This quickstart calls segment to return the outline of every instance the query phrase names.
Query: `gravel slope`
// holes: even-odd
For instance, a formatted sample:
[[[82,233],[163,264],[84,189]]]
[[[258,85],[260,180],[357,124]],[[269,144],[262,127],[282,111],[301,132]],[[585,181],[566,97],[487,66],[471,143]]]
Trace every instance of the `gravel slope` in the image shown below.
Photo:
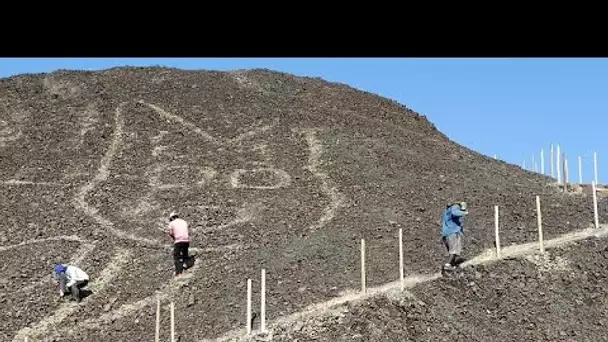
[[[608,322],[606,311],[608,292],[605,269],[608,240],[591,238],[561,248],[551,249],[546,255],[531,255],[494,264],[472,267],[460,278],[450,279],[442,278],[412,288],[409,296],[385,295],[348,305],[329,315],[305,321],[291,327],[274,331],[273,341],[465,341],[606,341],[605,327]]]
[[[10,304],[1,326],[0,339],[10,341],[24,328],[19,335],[51,336],[61,341],[149,341],[154,335],[155,294],[175,301],[177,328],[185,342],[214,337],[244,324],[246,278],[253,278],[256,311],[261,267],[267,270],[267,319],[272,319],[359,286],[359,239],[366,238],[369,287],[397,278],[397,227],[404,228],[407,273],[436,271],[445,258],[438,236],[440,212],[448,199],[466,199],[472,211],[467,223],[466,253],[472,255],[493,245],[493,204],[501,205],[502,244],[527,242],[536,239],[535,195],[541,195],[546,238],[587,226],[593,221],[591,196],[585,194],[564,196],[546,178],[483,156],[450,141],[424,117],[392,101],[339,84],[264,70],[231,72],[191,71],[157,68],[119,68],[96,72],[62,71],[49,74],[18,76],[0,80],[0,169],[4,198],[1,246],[12,246],[23,241],[23,227],[28,227],[28,240],[76,235],[80,240],[43,245],[30,244],[1,252],[7,266],[1,269],[0,278],[9,280],[7,287],[32,286],[37,290],[23,293],[3,290],[0,301]],[[63,261],[75,255],[83,242],[95,245],[81,263],[96,282],[86,304],[72,311],[55,301],[55,289],[41,278],[48,277],[53,261]],[[198,248],[197,268],[181,283],[171,279],[171,251],[166,248],[165,217],[172,210],[178,210],[193,228],[193,246]],[[70,313],[52,318],[46,328],[37,323],[57,310]],[[20,255],[28,255],[25,277],[18,273]],[[168,327],[168,313],[164,310],[163,326]]]

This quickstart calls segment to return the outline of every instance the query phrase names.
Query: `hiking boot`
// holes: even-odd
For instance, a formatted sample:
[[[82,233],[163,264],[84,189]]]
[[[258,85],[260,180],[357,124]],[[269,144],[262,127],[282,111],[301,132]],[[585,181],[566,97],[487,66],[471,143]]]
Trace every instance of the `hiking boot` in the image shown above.
[[[446,274],[444,273],[447,272],[448,272],[456,270],[456,267],[451,265],[452,264],[447,263],[443,265],[441,271],[442,275]]]

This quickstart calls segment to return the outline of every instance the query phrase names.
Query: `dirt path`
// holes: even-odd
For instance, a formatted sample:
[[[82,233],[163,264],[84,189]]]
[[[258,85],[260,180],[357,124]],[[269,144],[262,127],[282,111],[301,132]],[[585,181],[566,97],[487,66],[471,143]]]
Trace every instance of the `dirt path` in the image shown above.
[[[377,295],[400,291],[400,281],[395,281],[373,288],[369,288],[365,294],[352,290],[341,296],[328,301],[310,305],[303,310],[286,316],[280,317],[267,325],[267,334],[262,334],[258,331],[253,333],[252,336],[246,336],[245,328],[232,330],[215,339],[202,339],[198,342],[248,341],[255,336],[268,340],[272,339],[273,328],[281,326],[290,326],[307,317],[322,316],[338,309],[342,305],[348,302],[358,302]],[[465,262],[462,266],[479,265],[495,262],[502,259],[518,257],[533,253],[539,253],[539,242],[533,242],[517,245],[506,246],[501,249],[501,256],[498,260],[494,249],[488,249],[477,256]],[[544,241],[545,250],[561,246],[591,237],[603,238],[608,234],[608,224],[604,224],[598,229],[591,228],[562,235],[553,239]],[[406,289],[414,286],[441,278],[441,274],[438,272],[433,274],[421,275],[412,275],[404,279]]]

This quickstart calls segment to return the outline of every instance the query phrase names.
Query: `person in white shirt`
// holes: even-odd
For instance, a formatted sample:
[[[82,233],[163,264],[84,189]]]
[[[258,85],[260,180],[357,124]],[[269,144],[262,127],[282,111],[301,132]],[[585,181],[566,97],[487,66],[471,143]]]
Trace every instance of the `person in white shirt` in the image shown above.
[[[88,285],[89,279],[89,275],[77,266],[59,264],[54,266],[55,274],[55,279],[59,280],[60,292],[59,290],[61,299],[66,295],[67,291],[70,291],[72,298],[78,302],[80,302],[82,298],[80,294],[81,290]]]

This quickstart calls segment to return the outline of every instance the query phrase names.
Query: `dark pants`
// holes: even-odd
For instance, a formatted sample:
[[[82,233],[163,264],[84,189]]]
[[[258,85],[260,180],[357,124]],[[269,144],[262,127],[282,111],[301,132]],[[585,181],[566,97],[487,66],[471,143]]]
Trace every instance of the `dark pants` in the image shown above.
[[[88,285],[88,280],[81,281],[77,281],[73,286],[67,287],[67,284],[68,280],[65,273],[60,273],[58,277],[60,283],[60,287],[61,291],[65,293],[68,291],[70,291],[74,300],[80,302],[81,300],[80,290]]]
[[[464,262],[465,259],[460,256],[462,252],[463,246],[463,238],[461,234],[456,233],[442,238],[442,240],[446,249],[449,254],[449,258],[447,263],[454,267],[459,265]]]
[[[83,280],[85,281],[78,281],[68,289],[71,291],[72,296],[76,301],[80,302],[82,298],[81,297],[80,290],[88,285],[88,280]]]
[[[184,263],[188,260],[189,256],[188,255],[189,242],[178,242],[174,244],[174,250],[173,254],[174,258],[175,270],[176,274],[182,274],[184,266],[183,268]]]

